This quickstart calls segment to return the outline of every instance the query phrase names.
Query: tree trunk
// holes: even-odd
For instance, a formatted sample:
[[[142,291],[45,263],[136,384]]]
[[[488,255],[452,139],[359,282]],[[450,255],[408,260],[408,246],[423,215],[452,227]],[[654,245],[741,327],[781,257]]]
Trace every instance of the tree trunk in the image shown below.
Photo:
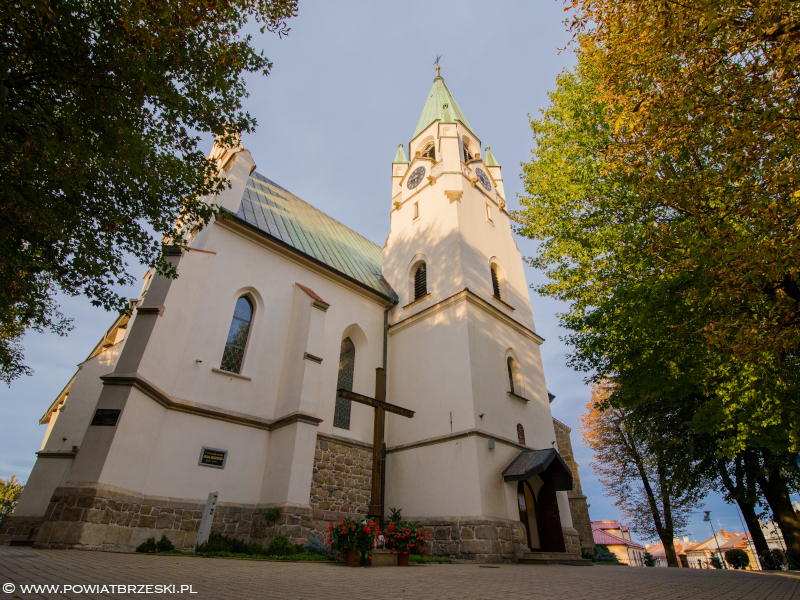
[[[760,556],[765,552],[769,553],[769,547],[756,515],[755,504],[739,500],[737,502],[749,531],[752,538],[752,541],[757,555],[756,559],[760,565]]]
[[[664,527],[658,531],[664,548],[668,567],[679,568],[681,566],[676,552],[674,542],[674,527],[672,516],[670,499],[672,490],[665,472],[663,461],[661,455],[657,459],[657,466],[659,478],[659,488],[663,509]]]
[[[766,476],[762,475],[758,477],[758,484],[771,510],[784,538],[791,567],[796,569],[800,563],[800,519],[794,511],[785,483],[776,472]]]

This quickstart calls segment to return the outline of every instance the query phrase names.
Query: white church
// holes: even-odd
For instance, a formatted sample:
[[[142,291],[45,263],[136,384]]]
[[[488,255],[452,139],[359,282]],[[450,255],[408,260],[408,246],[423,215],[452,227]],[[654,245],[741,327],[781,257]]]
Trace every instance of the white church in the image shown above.
[[[325,536],[329,523],[395,507],[432,530],[432,554],[479,561],[579,562],[581,549],[593,545],[587,507],[571,451],[568,428],[552,418],[548,393],[521,255],[513,236],[500,166],[469,123],[438,73],[405,153],[401,143],[391,167],[390,230],[383,249],[259,173],[248,149],[215,147],[211,155],[232,187],[209,199],[225,212],[183,247],[168,250],[179,276],[173,280],[149,272],[130,313],[117,319],[40,420],[48,429],[19,503],[0,531],[0,543],[50,548],[130,550],[149,537],[168,536],[178,548],[193,548],[208,493],[220,493],[212,530],[263,544],[278,532],[296,540]],[[343,397],[343,390],[378,400],[385,382],[385,401],[414,415],[385,414],[383,440],[376,440],[375,408]],[[277,524],[267,525],[262,514],[277,505],[285,514]]]

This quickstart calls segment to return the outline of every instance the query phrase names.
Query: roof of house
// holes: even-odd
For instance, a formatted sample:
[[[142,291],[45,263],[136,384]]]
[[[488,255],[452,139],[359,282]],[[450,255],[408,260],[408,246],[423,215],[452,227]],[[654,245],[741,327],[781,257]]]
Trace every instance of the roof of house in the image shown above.
[[[382,251],[379,246],[344,225],[254,170],[249,178],[236,216],[301,253],[305,254],[386,297],[397,300],[397,295],[382,275]]]
[[[622,545],[640,549],[644,549],[644,546],[632,541],[626,540],[611,534],[601,529],[596,529],[592,528],[593,539],[595,544],[612,545]]]
[[[437,76],[434,80],[433,84],[414,133],[412,137],[412,140],[434,122],[438,120],[444,122],[450,122],[451,118],[458,121],[474,134],[472,129],[443,80],[442,76]],[[449,114],[445,115],[443,106],[448,104]]]
[[[646,549],[654,558],[664,558],[666,555],[662,543],[658,543],[647,547]],[[696,545],[694,544],[688,544],[676,538],[674,541],[674,545],[676,554],[684,553],[686,550]]]

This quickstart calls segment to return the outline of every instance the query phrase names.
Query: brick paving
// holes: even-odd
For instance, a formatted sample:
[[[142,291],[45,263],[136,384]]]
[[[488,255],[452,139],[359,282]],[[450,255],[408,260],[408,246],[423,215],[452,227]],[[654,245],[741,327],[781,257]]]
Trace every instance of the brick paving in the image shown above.
[[[800,600],[800,576],[793,573],[769,573],[657,568],[544,566],[511,564],[488,567],[474,564],[428,565],[403,568],[349,568],[328,563],[290,563],[62,550],[38,550],[22,547],[0,547],[0,589],[7,583],[16,584],[15,592],[0,594],[0,600],[14,598],[143,598],[246,599],[255,598],[282,599],[345,600],[399,598],[422,600],[517,598],[594,600],[656,599]],[[20,584],[191,584],[196,594],[38,594],[21,592]]]

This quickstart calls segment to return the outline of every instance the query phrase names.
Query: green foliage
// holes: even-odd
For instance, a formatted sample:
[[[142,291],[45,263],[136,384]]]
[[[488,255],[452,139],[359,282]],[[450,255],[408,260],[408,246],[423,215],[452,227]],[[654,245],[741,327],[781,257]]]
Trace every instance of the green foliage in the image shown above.
[[[12,513],[18,501],[24,487],[24,483],[17,480],[15,476],[11,475],[7,480],[0,479],[0,526],[6,516]]]
[[[291,556],[298,553],[298,548],[292,544],[287,536],[283,535],[277,535],[272,538],[267,548],[266,553],[269,556]]]
[[[390,506],[390,510],[388,518],[389,523],[399,524],[402,520],[402,509],[398,509]]]
[[[307,540],[306,544],[302,546],[303,552],[307,554],[316,554],[325,556],[329,556],[329,549],[327,545],[323,542],[316,538],[311,537]]]
[[[593,562],[614,563],[619,563],[618,558],[608,549],[606,545],[600,544],[596,544],[594,557],[592,558]]]
[[[267,526],[272,526],[281,521],[284,515],[282,507],[272,507],[266,510],[264,514],[264,519]]]
[[[20,341],[26,330],[51,330],[63,336],[72,326],[58,310],[55,294],[86,295],[94,305],[117,311],[127,310],[127,300],[112,289],[117,285],[129,285],[136,280],[128,270],[128,256],[172,278],[177,273],[162,252],[162,239],[181,246],[218,212],[204,197],[226,188],[215,160],[207,159],[198,147],[202,133],[216,134],[222,147],[236,147],[239,132],[253,132],[256,121],[242,109],[246,73],[268,73],[271,63],[251,45],[252,38],[242,32],[248,21],[256,21],[272,32],[287,33],[286,20],[296,14],[297,0],[190,0],[179,2],[65,0],[61,2],[4,3],[0,16],[4,32],[0,130],[0,339],[0,379],[8,383],[31,370],[25,363]]]
[[[175,552],[175,545],[163,534],[160,540],[156,542],[155,538],[149,538],[136,548],[136,552],[145,553],[160,553]]]
[[[745,550],[733,548],[725,551],[725,561],[735,569],[745,569],[750,563],[750,558]]]
[[[718,569],[722,569],[723,567],[721,560],[717,556],[713,556],[710,561],[713,568]]]
[[[787,558],[783,551],[776,548],[766,552],[767,551],[761,553],[759,559],[764,570],[780,570],[788,564]]]
[[[645,566],[648,567],[655,567],[655,559],[649,552],[645,552],[643,556]]]
[[[435,556],[428,556],[415,554],[411,554],[409,557],[409,562],[413,563],[426,564],[453,564],[455,561],[447,558]]]

